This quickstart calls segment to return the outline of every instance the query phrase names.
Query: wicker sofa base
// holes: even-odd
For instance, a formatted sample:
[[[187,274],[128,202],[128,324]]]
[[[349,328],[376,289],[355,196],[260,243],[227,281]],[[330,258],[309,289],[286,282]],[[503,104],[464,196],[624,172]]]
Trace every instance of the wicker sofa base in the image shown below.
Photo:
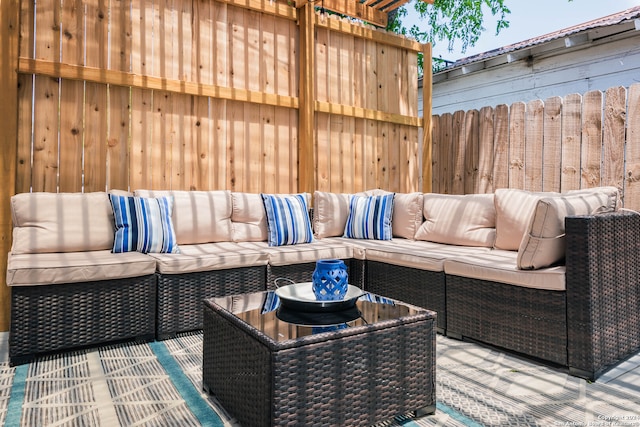
[[[155,333],[156,299],[156,282],[154,274],[146,276],[94,282],[31,286],[15,286],[11,288],[11,325],[9,339],[9,356],[12,366],[28,362],[38,355],[67,349],[86,347],[98,344],[134,339],[153,340]]]
[[[402,301],[409,301],[414,305],[437,312],[437,332],[444,333],[447,328],[447,319],[445,305],[445,272],[436,272],[395,265],[374,261],[366,261],[366,290],[381,295]]]
[[[156,339],[164,339],[174,337],[177,333],[203,329],[202,303],[205,298],[252,292],[265,290],[266,276],[266,266],[247,267],[172,275],[158,274]]]
[[[547,361],[565,366],[567,365],[567,340],[566,293],[561,291],[552,291],[526,288],[518,286],[450,275],[446,275],[447,293],[446,297],[447,323],[447,335],[454,338],[462,338],[466,337]]]

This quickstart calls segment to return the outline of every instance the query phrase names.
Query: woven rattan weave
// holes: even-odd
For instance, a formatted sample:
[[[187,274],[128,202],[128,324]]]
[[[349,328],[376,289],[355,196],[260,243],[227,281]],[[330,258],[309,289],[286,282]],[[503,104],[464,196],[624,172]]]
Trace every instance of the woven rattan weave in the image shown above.
[[[202,329],[202,302],[206,298],[265,290],[266,266],[256,266],[239,268],[180,274],[158,274],[157,321],[157,337],[161,339],[174,336],[180,332]]]
[[[226,307],[245,307],[241,300],[233,300],[229,298],[205,301],[203,349],[203,386],[214,394],[225,409],[243,425],[255,427],[280,425],[313,426],[351,426],[370,425],[413,410],[429,413],[435,412],[435,313],[417,308],[410,314],[375,322],[376,313],[371,314],[369,323],[327,332],[302,334],[298,326],[275,320],[274,316],[256,320],[266,332],[259,330],[216,303],[224,299]],[[364,313],[372,304],[363,307],[359,301],[359,307]]]
[[[9,356],[12,364],[20,364],[28,361],[38,354],[135,338],[153,340],[155,333],[156,301],[156,282],[154,274],[146,276],[105,281],[35,286],[15,286],[11,288],[12,293],[11,326],[9,341]]]

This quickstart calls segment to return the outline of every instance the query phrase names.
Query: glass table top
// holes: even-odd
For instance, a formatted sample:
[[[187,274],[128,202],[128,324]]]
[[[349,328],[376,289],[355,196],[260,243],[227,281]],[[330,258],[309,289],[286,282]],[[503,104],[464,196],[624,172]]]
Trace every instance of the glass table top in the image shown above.
[[[208,300],[232,313],[238,318],[277,342],[285,341],[309,335],[372,324],[427,312],[427,310],[377,295],[365,292],[356,302],[354,306],[345,310],[335,311],[307,312],[300,310],[293,310],[282,305],[282,301],[274,291],[259,292],[214,298]]]

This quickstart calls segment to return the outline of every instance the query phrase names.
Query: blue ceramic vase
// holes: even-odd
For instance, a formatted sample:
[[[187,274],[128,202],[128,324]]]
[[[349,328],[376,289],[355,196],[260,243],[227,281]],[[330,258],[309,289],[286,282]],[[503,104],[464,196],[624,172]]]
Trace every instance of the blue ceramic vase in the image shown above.
[[[324,260],[318,260],[312,276],[312,289],[318,301],[336,301],[343,300],[347,292],[348,286],[348,277],[347,268],[344,262],[338,259],[326,259]]]

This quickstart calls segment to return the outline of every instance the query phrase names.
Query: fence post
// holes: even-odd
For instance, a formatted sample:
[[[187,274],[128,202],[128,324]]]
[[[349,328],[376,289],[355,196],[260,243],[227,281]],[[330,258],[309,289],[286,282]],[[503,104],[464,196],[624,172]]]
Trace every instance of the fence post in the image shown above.
[[[10,208],[10,199],[15,191],[16,159],[17,151],[17,95],[18,81],[17,77],[19,16],[20,6],[19,0],[0,0],[0,91],[7,102],[0,102],[0,148],[2,165],[0,179],[0,231],[0,290],[0,332],[9,330],[10,314],[10,291],[6,284],[7,254],[11,248],[11,240],[12,226]]]
[[[424,44],[422,49],[423,57],[423,121],[422,144],[422,192],[427,193],[432,192],[432,47],[430,43]]]
[[[299,58],[300,68],[299,122],[298,155],[298,191],[313,193],[315,186],[316,165],[314,136],[315,130],[315,78],[316,74],[315,53],[315,16],[314,5],[312,1],[299,0],[296,5],[303,10],[299,15],[300,19],[300,54]]]

